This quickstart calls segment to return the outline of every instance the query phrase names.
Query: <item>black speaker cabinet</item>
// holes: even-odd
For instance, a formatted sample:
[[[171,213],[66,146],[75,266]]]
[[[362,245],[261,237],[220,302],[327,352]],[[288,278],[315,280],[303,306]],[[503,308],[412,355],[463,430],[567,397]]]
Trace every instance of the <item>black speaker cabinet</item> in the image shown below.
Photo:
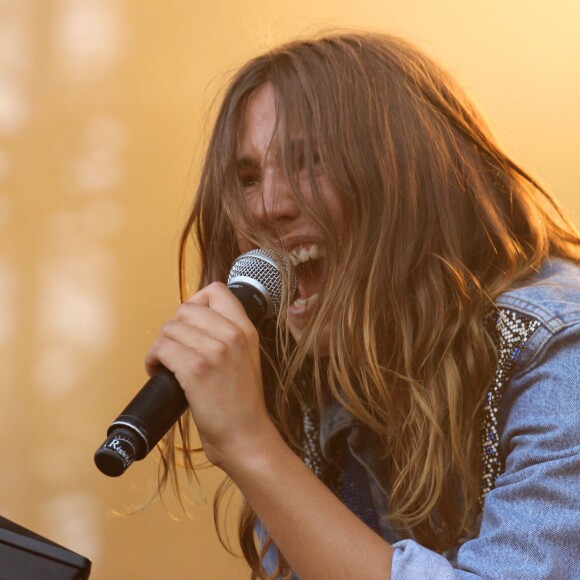
[[[83,580],[89,578],[91,563],[88,559],[18,525],[0,516],[0,580]]]

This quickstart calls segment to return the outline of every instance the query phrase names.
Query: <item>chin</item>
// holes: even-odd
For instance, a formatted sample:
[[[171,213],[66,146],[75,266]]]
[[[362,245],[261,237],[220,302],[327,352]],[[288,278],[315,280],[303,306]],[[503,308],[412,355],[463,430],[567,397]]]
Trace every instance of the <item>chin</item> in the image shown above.
[[[329,353],[329,347],[330,341],[328,328],[324,328],[317,339],[316,344],[317,355],[320,357],[327,357]],[[298,328],[294,324],[289,324],[289,330],[297,345],[300,345],[304,336],[304,329]],[[310,347],[307,351],[308,355],[314,356],[314,348]]]

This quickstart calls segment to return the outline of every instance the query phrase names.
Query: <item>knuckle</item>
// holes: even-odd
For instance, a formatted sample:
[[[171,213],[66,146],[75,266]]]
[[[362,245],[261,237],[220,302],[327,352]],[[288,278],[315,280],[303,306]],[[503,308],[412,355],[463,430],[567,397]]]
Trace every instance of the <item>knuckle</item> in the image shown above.
[[[225,288],[227,288],[223,283],[218,281],[213,281],[215,282],[211,282],[208,286],[206,286],[205,290],[211,294],[214,295],[220,294],[223,290]]]
[[[168,321],[163,324],[161,328],[160,335],[163,337],[168,337],[172,335],[172,332],[174,328],[174,322],[172,321]]]
[[[230,349],[227,343],[219,341],[217,341],[214,346],[214,355],[218,362],[224,361],[228,356]]]
[[[178,308],[176,312],[175,319],[179,320],[183,320],[188,318],[193,310],[195,309],[195,302],[189,301],[181,304]]]
[[[211,285],[216,291],[221,292],[228,289],[227,288],[227,287],[223,282],[219,281],[215,281],[211,283]]]
[[[189,359],[188,364],[189,373],[195,377],[201,377],[205,375],[209,370],[211,366],[205,357],[198,356],[194,356]]]
[[[230,346],[230,348],[236,348],[244,344],[245,338],[243,333],[241,329],[234,325],[230,325],[224,332],[224,339],[226,344]]]
[[[163,356],[169,349],[171,342],[168,337],[162,336],[158,337],[153,346],[153,352],[158,356]]]

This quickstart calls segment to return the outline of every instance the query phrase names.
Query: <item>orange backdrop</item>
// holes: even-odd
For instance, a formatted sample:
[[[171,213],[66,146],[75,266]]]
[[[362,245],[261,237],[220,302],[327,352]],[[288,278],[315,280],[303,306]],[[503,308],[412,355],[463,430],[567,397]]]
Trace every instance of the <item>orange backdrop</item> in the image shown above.
[[[152,457],[132,467],[121,479],[106,479],[93,465],[92,453],[104,438],[105,428],[145,380],[142,359],[153,336],[177,307],[176,240],[191,200],[211,100],[227,72],[272,43],[330,26],[365,27],[393,32],[411,38],[445,64],[468,87],[510,152],[550,187],[579,220],[580,202],[578,195],[580,136],[580,4],[576,0],[489,2],[413,0],[296,0],[291,3],[260,0],[205,2],[193,0],[1,0],[0,9],[0,514],[92,559],[94,579],[231,579],[248,577],[246,567],[218,545],[208,504],[194,509],[194,519],[172,520],[158,503],[128,519],[109,515],[108,509],[123,510],[142,501],[155,483],[156,462]],[[202,484],[209,502],[222,475],[215,469],[203,473]]]

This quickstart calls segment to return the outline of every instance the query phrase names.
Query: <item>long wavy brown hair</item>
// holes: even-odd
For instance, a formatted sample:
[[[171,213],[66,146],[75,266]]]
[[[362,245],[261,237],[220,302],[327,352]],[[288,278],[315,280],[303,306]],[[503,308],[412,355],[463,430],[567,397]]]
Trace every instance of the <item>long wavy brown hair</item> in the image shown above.
[[[390,477],[389,518],[404,536],[411,536],[432,549],[443,550],[473,533],[479,506],[482,401],[492,379],[497,357],[486,323],[496,296],[538,269],[543,260],[553,255],[580,261],[580,238],[551,195],[503,151],[466,95],[446,72],[410,44],[396,37],[381,34],[339,33],[286,44],[250,61],[235,75],[224,95],[209,144],[193,209],[183,232],[180,256],[182,292],[187,297],[186,249],[193,234],[201,266],[200,287],[214,280],[226,281],[231,263],[240,252],[237,240],[242,236],[256,245],[277,245],[277,231],[262,231],[248,210],[235,159],[246,105],[257,89],[270,82],[275,95],[281,166],[306,214],[326,236],[325,282],[318,308],[300,345],[289,340],[282,320],[264,330],[262,344],[265,389],[270,416],[290,445],[300,454],[300,402],[307,399],[321,407],[329,395],[336,399],[381,440]],[[255,516],[250,505],[245,505],[239,523],[240,544],[255,577],[265,577],[254,536]],[[338,241],[317,178],[321,167],[348,220]],[[171,433],[165,443],[161,486],[175,479],[177,458]],[[306,199],[298,187],[297,164],[308,172],[313,195]],[[323,357],[318,354],[316,338],[324,327],[329,334],[330,351]],[[182,458],[189,472],[192,468],[188,428],[184,424]],[[290,141],[299,130],[305,146],[298,159]],[[216,514],[222,496],[216,495]]]

